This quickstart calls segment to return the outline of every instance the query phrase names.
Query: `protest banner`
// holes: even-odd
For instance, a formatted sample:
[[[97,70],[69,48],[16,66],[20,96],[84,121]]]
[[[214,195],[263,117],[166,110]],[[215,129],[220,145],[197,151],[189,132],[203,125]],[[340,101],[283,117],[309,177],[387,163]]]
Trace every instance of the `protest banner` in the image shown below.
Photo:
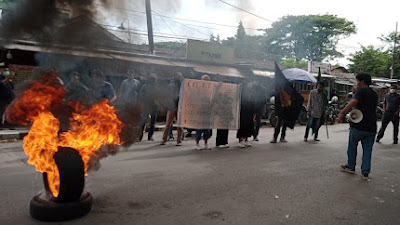
[[[178,120],[177,125],[183,127],[195,129],[239,129],[240,98],[240,85],[234,84],[199,80],[185,79],[181,86],[178,113]]]

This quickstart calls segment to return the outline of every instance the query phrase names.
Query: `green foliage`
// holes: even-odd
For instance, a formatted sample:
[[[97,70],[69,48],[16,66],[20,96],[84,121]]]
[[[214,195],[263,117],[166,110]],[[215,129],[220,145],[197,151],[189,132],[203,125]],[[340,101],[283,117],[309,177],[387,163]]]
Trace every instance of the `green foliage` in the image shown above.
[[[372,76],[385,77],[390,77],[390,68],[392,60],[392,57],[389,51],[382,48],[374,48],[373,46],[363,47],[363,45],[361,51],[357,51],[355,54],[351,54],[349,60],[353,63],[349,65],[349,71],[353,73],[368,73]]]
[[[243,24],[240,22],[238,26],[237,32],[235,36],[233,37],[229,37],[226,39],[221,41],[222,45],[234,48],[235,53],[235,57],[239,59],[245,59],[249,60],[250,59],[261,60],[266,59],[265,53],[260,50],[262,45],[263,37],[264,36],[250,36],[246,34]],[[217,38],[218,40],[218,35]]]
[[[217,44],[221,44],[219,33],[216,38],[213,33],[210,35],[210,43]]]
[[[279,58],[289,58],[293,57],[298,61],[304,59],[316,61],[322,61],[328,57],[331,59],[338,57],[343,57],[343,54],[336,50],[336,46],[339,40],[352,34],[356,33],[356,28],[353,22],[348,21],[344,18],[340,18],[335,15],[330,15],[312,15],[290,16],[286,16],[278,21],[273,23],[271,28],[266,29],[266,37],[263,45],[266,52],[270,55],[275,55]]]
[[[298,61],[297,62],[295,58],[290,58],[286,59],[282,59],[280,62],[281,65],[285,68],[307,68],[308,66],[308,61],[304,60]]]
[[[246,53],[245,51],[246,47],[246,38],[247,36],[243,25],[241,21],[240,22],[237,31],[235,45],[235,56],[238,58],[245,58],[247,54]]]

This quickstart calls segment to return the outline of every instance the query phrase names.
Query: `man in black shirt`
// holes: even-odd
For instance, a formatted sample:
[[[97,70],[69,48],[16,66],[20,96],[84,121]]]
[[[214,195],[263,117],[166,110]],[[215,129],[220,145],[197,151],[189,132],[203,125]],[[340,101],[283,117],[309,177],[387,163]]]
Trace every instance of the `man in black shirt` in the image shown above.
[[[393,137],[393,144],[398,144],[399,122],[400,100],[400,96],[397,92],[397,87],[396,85],[392,85],[388,94],[386,94],[383,105],[383,109],[384,113],[382,121],[382,125],[377,137],[376,142],[379,142],[380,140],[384,135],[385,130],[390,121],[392,122],[394,130]]]
[[[348,157],[348,163],[340,167],[345,172],[354,174],[355,170],[358,141],[362,143],[363,152],[361,170],[361,174],[364,180],[368,178],[370,172],[372,151],[377,128],[377,124],[376,107],[378,103],[378,94],[373,89],[368,86],[371,84],[371,76],[368,74],[359,74],[356,76],[357,82],[357,91],[354,97],[344,109],[339,113],[338,123],[342,122],[346,114],[354,107],[362,112],[364,118],[358,123],[351,123],[349,137],[347,153]]]

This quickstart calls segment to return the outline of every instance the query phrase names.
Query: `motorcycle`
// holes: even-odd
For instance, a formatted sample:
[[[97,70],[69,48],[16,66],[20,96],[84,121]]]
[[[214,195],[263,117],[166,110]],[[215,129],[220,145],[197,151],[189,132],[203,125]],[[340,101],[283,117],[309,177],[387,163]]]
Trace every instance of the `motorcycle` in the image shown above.
[[[335,124],[338,117],[339,112],[338,109],[338,104],[334,103],[331,101],[329,101],[327,112],[327,122],[331,124],[331,125]]]

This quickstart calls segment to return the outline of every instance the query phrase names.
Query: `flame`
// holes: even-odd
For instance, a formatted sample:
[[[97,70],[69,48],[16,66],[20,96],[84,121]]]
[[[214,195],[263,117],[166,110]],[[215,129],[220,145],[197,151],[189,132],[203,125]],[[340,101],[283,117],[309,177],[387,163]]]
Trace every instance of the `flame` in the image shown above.
[[[90,158],[93,154],[96,151],[103,145],[120,145],[120,139],[119,134],[123,123],[117,118],[115,108],[109,105],[107,100],[103,100],[87,109],[83,109],[81,113],[74,113],[71,121],[72,129],[67,132],[60,135],[60,139],[59,146],[66,147],[70,147],[76,149],[80,154],[84,163],[85,172],[87,171]]]
[[[36,166],[36,170],[42,172],[46,171],[50,190],[56,198],[58,195],[60,182],[58,170],[53,157],[54,153],[58,151],[57,140],[58,139],[59,121],[51,113],[47,112],[41,112],[38,116],[34,118],[34,121],[28,135],[24,137],[24,147],[25,154],[29,155],[28,163]]]
[[[108,104],[108,100],[101,101],[89,108],[84,106],[78,102],[72,102],[67,104],[74,110],[70,119],[71,130],[60,134],[60,121],[50,112],[64,103],[65,90],[63,86],[58,82],[56,73],[51,69],[41,80],[32,83],[26,91],[8,107],[6,114],[9,121],[26,125],[31,122],[32,126],[28,134],[24,139],[24,151],[29,156],[28,163],[34,165],[37,171],[47,173],[49,188],[55,198],[59,195],[60,181],[59,172],[53,156],[58,151],[58,147],[69,147],[77,150],[81,156],[84,163],[85,175],[87,175],[88,165],[91,156],[103,145],[121,145],[119,134],[121,131],[123,124],[117,117],[115,108]]]

